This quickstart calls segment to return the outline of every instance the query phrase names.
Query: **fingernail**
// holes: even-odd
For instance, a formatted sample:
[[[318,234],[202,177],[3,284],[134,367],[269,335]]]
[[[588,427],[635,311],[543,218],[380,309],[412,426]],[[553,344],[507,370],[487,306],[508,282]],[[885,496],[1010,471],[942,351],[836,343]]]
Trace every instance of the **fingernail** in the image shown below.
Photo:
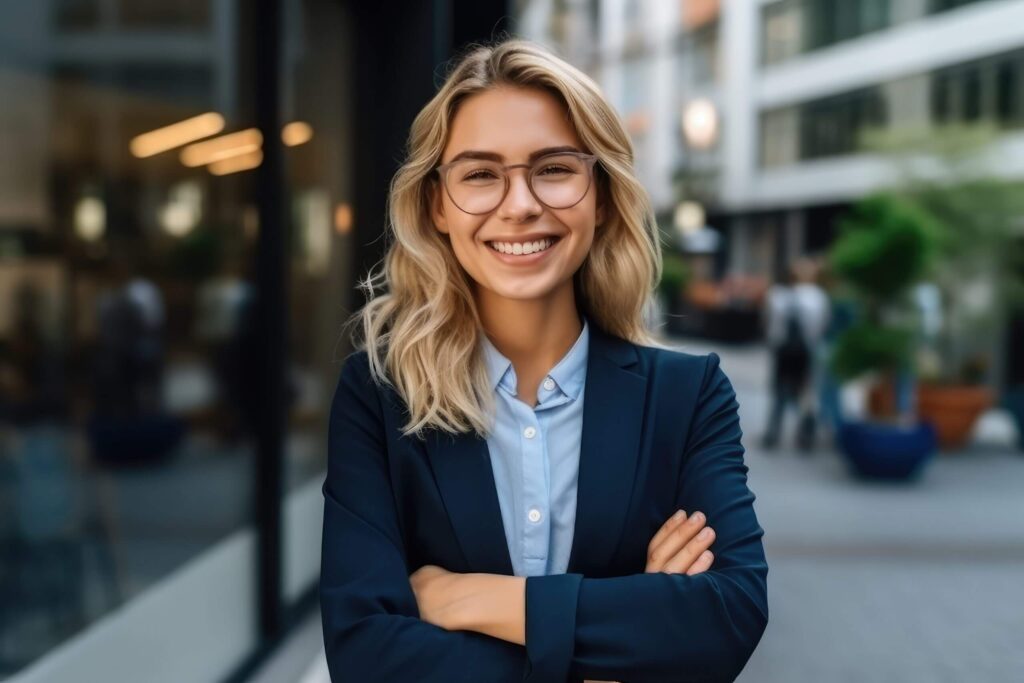
[[[673,519],[677,521],[681,519],[685,516],[685,511],[681,509],[677,510],[675,514],[673,515]]]
[[[699,534],[700,539],[706,539],[710,537],[712,531],[708,528],[704,528]]]
[[[694,522],[703,522],[704,520],[704,515],[700,512],[695,512],[692,518]]]

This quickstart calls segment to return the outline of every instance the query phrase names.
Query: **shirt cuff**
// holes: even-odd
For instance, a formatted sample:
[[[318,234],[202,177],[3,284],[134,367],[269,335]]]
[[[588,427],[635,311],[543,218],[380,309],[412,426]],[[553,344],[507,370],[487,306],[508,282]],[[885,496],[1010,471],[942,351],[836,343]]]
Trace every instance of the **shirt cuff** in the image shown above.
[[[528,576],[526,582],[525,617],[526,652],[529,666],[523,683],[564,683],[568,677],[570,666],[574,652],[576,613],[582,574],[554,574],[541,576]]]

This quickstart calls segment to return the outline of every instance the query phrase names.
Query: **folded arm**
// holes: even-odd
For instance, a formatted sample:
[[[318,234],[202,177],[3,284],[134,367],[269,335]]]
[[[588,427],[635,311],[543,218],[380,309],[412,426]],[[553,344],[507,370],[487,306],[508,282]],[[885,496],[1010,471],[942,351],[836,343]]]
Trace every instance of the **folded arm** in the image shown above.
[[[371,383],[365,357],[353,355],[346,359],[332,404],[328,442],[328,474],[323,486],[324,516],[320,597],[327,664],[333,681],[386,682],[396,681],[494,683],[549,682],[531,673],[524,647],[469,630],[449,631],[421,619],[410,582],[386,462],[380,401]]]
[[[519,620],[525,619],[526,648],[531,662],[541,669],[546,680],[564,680],[567,676],[634,683],[681,683],[685,681],[732,681],[737,677],[760,640],[768,620],[766,580],[768,570],[761,541],[764,532],[757,522],[752,505],[755,496],[747,487],[735,393],[719,365],[718,355],[710,354],[677,489],[677,508],[706,513],[708,524],[716,530],[715,563],[710,570],[696,575],[655,573],[606,578],[586,578],[578,574],[527,577],[525,612],[500,607],[501,577],[494,577],[495,599],[483,599],[476,606],[477,621],[468,627],[500,637],[503,632],[517,632]]]

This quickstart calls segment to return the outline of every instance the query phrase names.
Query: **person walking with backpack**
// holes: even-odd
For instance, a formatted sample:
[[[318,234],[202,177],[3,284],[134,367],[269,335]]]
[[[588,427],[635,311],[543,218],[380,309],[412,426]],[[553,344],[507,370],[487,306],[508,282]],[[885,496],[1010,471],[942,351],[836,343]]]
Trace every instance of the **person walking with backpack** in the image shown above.
[[[829,322],[829,303],[827,294],[816,282],[818,266],[812,259],[804,257],[797,260],[790,267],[786,284],[774,284],[769,290],[766,300],[766,339],[772,351],[772,401],[767,428],[762,438],[762,447],[769,451],[778,445],[787,406],[794,403],[798,412],[796,446],[807,454],[813,445],[816,426],[816,412],[813,381],[815,349],[821,341]]]

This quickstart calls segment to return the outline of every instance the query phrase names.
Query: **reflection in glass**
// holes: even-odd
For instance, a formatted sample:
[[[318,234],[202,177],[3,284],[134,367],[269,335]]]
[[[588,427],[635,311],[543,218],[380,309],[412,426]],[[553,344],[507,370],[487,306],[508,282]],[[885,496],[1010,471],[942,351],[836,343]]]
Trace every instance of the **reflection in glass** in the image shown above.
[[[54,3],[4,3],[4,23],[19,29],[0,34],[0,163],[0,678],[20,670],[250,521],[254,416],[252,234],[244,225],[252,189],[244,173],[216,177],[205,166],[187,167],[178,159],[183,143],[245,128],[247,114],[236,105],[238,83],[222,76],[240,71],[231,17],[215,19],[205,1],[92,2],[65,0]],[[221,122],[163,149],[132,150],[138,136],[175,123],[213,115]],[[157,50],[143,39],[160,28]]]

